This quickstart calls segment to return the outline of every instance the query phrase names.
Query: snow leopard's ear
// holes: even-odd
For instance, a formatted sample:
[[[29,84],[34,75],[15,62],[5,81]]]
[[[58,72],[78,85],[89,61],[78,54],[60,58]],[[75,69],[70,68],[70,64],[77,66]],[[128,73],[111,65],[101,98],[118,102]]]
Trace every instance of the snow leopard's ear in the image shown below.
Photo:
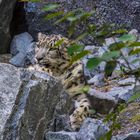
[[[37,36],[39,42],[43,37],[44,39],[45,34],[44,34],[40,32],[38,34],[38,38]]]

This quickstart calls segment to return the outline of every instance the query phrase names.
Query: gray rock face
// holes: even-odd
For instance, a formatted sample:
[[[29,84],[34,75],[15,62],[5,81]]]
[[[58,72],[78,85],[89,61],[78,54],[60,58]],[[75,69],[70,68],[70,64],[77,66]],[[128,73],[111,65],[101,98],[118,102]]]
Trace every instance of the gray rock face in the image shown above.
[[[125,57],[120,57],[118,60],[120,64],[118,64],[110,77],[107,78],[111,81],[109,83],[105,81],[104,76],[104,74],[105,62],[102,62],[97,68],[90,72],[88,70],[86,67],[86,62],[87,62],[89,58],[84,58],[84,66],[86,71],[88,71],[88,75],[92,75],[92,79],[91,77],[88,81],[88,84],[91,84],[91,87],[92,89],[89,93],[93,107],[94,108],[102,113],[104,112],[108,113],[108,112],[111,108],[115,107],[117,102],[127,102],[132,96],[135,92],[135,83],[138,87],[140,84],[138,81],[137,82],[133,75],[130,75],[129,78],[125,78],[120,76],[123,72],[120,67],[121,66],[126,66],[126,70],[128,70],[127,65],[128,67],[128,63],[131,68],[131,69],[135,71],[136,70],[140,67],[139,61],[136,61],[134,64],[134,60],[139,60],[140,58],[139,54],[137,55],[131,55],[130,57],[129,53],[131,50],[131,48],[123,48],[121,50],[124,56]],[[119,41],[119,38],[115,38],[111,37],[105,39],[105,42],[102,47],[99,47],[92,55],[92,57],[97,57],[95,56],[101,57],[105,52],[109,51],[109,45]],[[140,39],[140,36],[137,30],[135,28],[128,33],[135,36],[137,41],[140,42],[139,37]],[[108,88],[105,88],[105,86],[108,86]],[[139,101],[139,100],[140,99],[136,100]],[[89,45],[88,48],[89,50]],[[126,62],[127,60],[127,64]]]
[[[0,137],[2,134],[2,132],[4,128],[4,126],[12,111],[13,106],[14,106],[17,94],[18,94],[21,82],[20,78],[20,74],[18,70],[13,66],[6,64],[0,64]]]
[[[70,124],[70,120],[68,115],[56,115],[56,117],[54,119],[53,129],[51,129],[55,132],[62,131],[72,131]]]
[[[93,108],[98,112],[105,114],[110,112],[111,111],[116,107],[118,103],[123,102],[128,102],[129,100],[134,94],[136,92],[136,88],[137,86],[138,88],[140,84],[138,82],[136,87],[135,87],[134,82],[135,84],[135,79],[133,77],[129,77],[121,80],[116,80],[117,85],[113,85],[108,91],[102,91],[92,88],[94,89],[90,89],[88,94],[86,95],[89,97],[92,107]],[[139,97],[138,99],[135,101],[139,101]],[[139,92],[139,89],[138,90]]]
[[[124,136],[116,136],[111,139],[112,140],[140,140],[140,133],[134,132],[135,133],[131,133]]]
[[[0,73],[3,73],[0,76],[0,91],[1,97],[0,104],[0,118],[2,118],[0,121],[1,129],[0,127],[1,136],[1,140],[21,139],[30,140],[34,139],[37,140],[43,139],[44,135],[44,132],[48,130],[52,131],[51,124],[54,120],[53,118],[57,115],[67,114],[70,106],[70,101],[69,97],[65,92],[62,87],[61,83],[52,77],[51,78],[48,74],[35,71],[30,71],[23,69],[17,69],[9,64],[0,64]]]
[[[6,53],[8,51],[10,40],[10,34],[9,30],[11,21],[13,15],[13,11],[16,1],[17,0],[1,0],[0,3],[0,10],[1,14],[0,19],[0,53]]]
[[[76,134],[78,133],[74,132],[69,132],[62,131],[58,132],[48,132],[45,136],[45,140],[78,140],[76,138]]]
[[[105,134],[109,131],[109,128],[103,124],[103,122],[99,120],[87,118],[84,122],[80,130],[77,135],[77,139],[80,140],[98,140]]]
[[[45,137],[46,139],[44,140],[98,140],[105,134],[109,131],[109,128],[105,125],[104,125],[102,121],[94,119],[88,118],[84,121],[84,122],[82,126],[79,131],[80,132],[68,132],[64,131],[54,132],[50,132],[46,133]]]
[[[88,79],[88,84],[95,84],[93,85],[99,87],[104,85],[105,84],[104,79],[104,73],[101,73],[94,76],[94,77],[89,80]]]
[[[102,114],[106,114],[108,113],[115,108],[118,102],[118,100],[114,97],[107,93],[101,92],[94,89],[91,89],[87,95],[91,103],[92,108],[93,108],[98,112]]]
[[[28,33],[26,32],[15,36],[11,43],[11,46],[10,51],[13,56],[13,57],[10,61],[10,63],[16,66],[21,66],[21,67],[25,66],[29,64],[34,64],[36,63],[35,56],[35,42],[34,44],[32,36]]]
[[[129,28],[138,28],[136,29],[140,30],[140,23],[139,25],[140,17],[140,1],[138,0],[119,0],[121,1],[115,0],[93,0],[80,0],[76,1],[70,0],[47,0],[46,3],[49,2],[57,2],[62,4],[62,9],[64,9],[66,11],[71,11],[72,9],[76,9],[80,7],[88,11],[95,9],[96,9],[96,14],[93,15],[90,20],[91,23],[95,23],[99,25],[100,25],[103,23],[114,23],[117,25],[123,24],[124,25]],[[52,33],[59,33],[63,34],[66,33],[66,24],[62,24],[57,26],[52,25],[53,21],[45,21],[43,18],[43,17],[46,13],[40,9],[41,5],[40,3],[38,4],[29,3],[25,5],[26,15],[27,20],[29,27],[29,31],[32,35],[36,36],[36,34],[40,31],[47,34]]]
[[[97,2],[97,11],[100,13],[99,16],[102,12],[103,16],[102,16],[99,21],[102,22],[106,21],[111,22],[118,24],[124,24],[128,27],[132,27],[133,28],[138,27],[139,30],[140,28],[140,26],[136,26],[138,25],[139,18],[138,14],[139,16],[140,1],[138,0],[131,0],[133,1],[127,0],[128,1],[123,0],[117,1],[118,0],[111,1],[113,0],[102,0]]]

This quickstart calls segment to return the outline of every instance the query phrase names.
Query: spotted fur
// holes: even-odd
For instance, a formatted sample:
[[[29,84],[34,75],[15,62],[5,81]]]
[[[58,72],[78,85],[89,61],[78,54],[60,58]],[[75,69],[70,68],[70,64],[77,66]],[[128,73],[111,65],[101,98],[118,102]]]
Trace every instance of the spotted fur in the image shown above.
[[[71,96],[72,95],[76,94],[80,91],[81,87],[85,85],[85,82],[83,72],[83,66],[81,62],[78,62],[74,64],[71,66],[69,66],[69,63],[70,59],[67,53],[67,49],[69,46],[71,42],[72,41],[66,38],[61,35],[47,35],[40,33],[39,32],[38,37],[37,48],[36,57],[40,66],[43,68],[41,69],[48,72],[52,75],[57,77],[61,79],[63,84],[65,88]],[[77,100],[78,106],[76,106],[74,111],[70,116],[70,121],[71,125],[74,130],[80,127],[81,124],[88,115],[88,111],[90,107],[90,105],[88,100],[86,97],[78,101],[78,98]],[[55,45],[59,42],[61,42],[62,43],[57,46]]]
[[[81,125],[85,119],[86,118],[89,116],[90,116],[90,112],[89,112],[91,107],[90,102],[86,96],[87,95],[83,94],[77,97],[76,98],[75,104],[75,108],[74,112],[70,115],[70,122],[73,129],[75,130],[79,129]]]

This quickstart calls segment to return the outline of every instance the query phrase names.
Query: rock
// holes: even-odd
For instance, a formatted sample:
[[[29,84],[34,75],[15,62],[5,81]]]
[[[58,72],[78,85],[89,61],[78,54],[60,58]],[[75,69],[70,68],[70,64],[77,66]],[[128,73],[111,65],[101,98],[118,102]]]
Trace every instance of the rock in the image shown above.
[[[64,130],[65,131],[72,131],[70,124],[69,116],[67,115],[56,115],[56,117],[54,119],[53,125],[53,129],[51,129],[55,132],[62,131]]]
[[[87,82],[92,83],[93,79],[94,76],[94,82],[96,81],[95,78],[96,80],[98,76],[102,79],[101,77],[103,77],[103,73],[106,63],[107,62],[102,62],[93,70],[88,69],[87,67],[87,63],[90,58],[95,57],[100,57],[102,55],[101,51],[102,53],[101,48],[104,52],[104,49],[102,47],[98,47],[91,45],[93,46],[88,46],[90,45],[86,46],[85,45],[85,50],[89,50],[91,53],[92,54],[87,55],[83,58],[82,59],[83,64],[84,68],[83,66],[84,71],[84,75]]]
[[[1,0],[0,3],[0,9],[1,13],[0,20],[0,53],[7,53],[9,49],[10,39],[11,39],[10,32],[10,24],[12,19],[14,7],[15,7],[16,0]]]
[[[138,0],[132,0],[134,1],[126,0],[120,0],[119,2],[116,0],[113,1],[109,0],[100,0],[102,1],[97,1],[97,15],[96,15],[100,23],[111,23],[122,24],[128,27],[129,28],[134,28],[138,27],[138,30],[140,30],[140,26],[138,26],[138,21],[140,20],[138,16],[139,12],[140,5],[140,1]],[[100,16],[101,14],[101,18]]]
[[[124,108],[119,114],[118,122],[120,123],[121,128],[117,130],[115,130],[114,134],[117,138],[118,135],[119,137],[122,136],[126,136],[126,134],[134,133],[135,132],[139,132],[138,134],[140,134],[139,130],[140,130],[140,120],[139,122],[140,107],[139,102],[131,102],[133,103],[129,103],[129,104],[124,106]]]
[[[111,90],[106,93],[107,94],[113,97],[117,100],[119,101],[123,101],[127,102],[133,94],[134,85],[129,85],[131,86],[125,86],[125,89],[122,85],[122,87],[116,87],[114,86]]]
[[[25,33],[22,33],[18,35],[16,35],[13,39],[11,43],[10,52],[13,56],[14,56],[21,51],[23,51],[25,47],[27,47],[33,40],[32,36],[28,33],[27,32],[23,32]]]
[[[98,78],[97,79],[96,76],[91,79],[91,80],[88,81],[96,85],[91,85],[91,89],[92,88],[87,95],[89,96],[91,103],[93,108],[103,113],[107,112],[115,107],[116,107],[117,103],[124,102],[128,102],[131,97],[136,93],[138,93],[140,89],[138,89],[138,88],[140,84],[138,81],[135,87],[135,78],[131,76],[132,77],[125,78],[121,78],[114,80],[110,80],[110,81],[107,86],[105,82],[104,85],[100,85],[103,82],[101,81],[99,82],[99,78]],[[99,87],[94,83],[99,83],[100,87],[99,85]],[[140,99],[139,97],[136,101],[139,101]],[[100,109],[101,108],[103,109]],[[97,76],[98,77],[98,75]]]
[[[112,44],[116,42],[118,42],[118,39],[117,38],[111,37],[110,38],[107,38],[105,40],[104,48],[101,48],[101,50],[100,49],[101,53],[103,54],[105,50],[107,51],[108,50],[108,46],[110,46]],[[102,51],[101,50],[102,50]]]
[[[92,118],[87,118],[82,125],[82,126],[79,131],[80,132],[68,132],[64,131],[54,132],[50,132],[46,133],[45,138],[45,140],[100,140],[98,139],[109,131],[109,129],[106,125],[105,126],[101,120],[91,119]]]
[[[133,77],[128,77],[130,78],[123,79],[118,81],[118,83],[120,86],[124,86],[131,85],[135,84],[135,78]]]
[[[115,107],[116,107],[117,103],[120,102],[126,102],[131,98],[133,94],[135,89],[134,86],[134,78],[130,78],[132,77],[120,80],[116,80],[117,85],[115,85],[112,83],[110,83],[110,87],[107,87],[107,90],[105,86],[101,86],[100,89],[92,89],[95,87],[93,86],[91,90],[90,89],[88,94],[92,104],[92,107],[97,110],[103,113],[107,112]],[[98,82],[98,79],[96,79],[95,83]],[[136,86],[139,86],[139,83],[137,83],[138,85]],[[97,86],[96,84],[95,88]],[[100,109],[101,108],[103,109]]]
[[[76,138],[76,134],[78,133],[74,132],[69,132],[61,131],[59,132],[50,132],[46,133],[45,138],[45,140],[78,140]]]
[[[0,73],[4,73],[0,76],[1,85],[2,102],[3,100],[2,105],[3,109],[1,114],[3,114],[2,119],[2,126],[3,126],[1,130],[2,134],[1,136],[1,140],[19,139],[23,139],[27,140],[30,139],[34,139],[38,140],[43,139],[44,135],[44,132],[48,130],[52,130],[51,126],[51,122],[53,122],[55,116],[58,115],[67,114],[71,103],[69,97],[63,89],[62,85],[59,81],[54,78],[49,76],[47,73],[43,72],[31,71],[24,69],[17,69],[9,64],[1,64],[1,66]],[[4,112],[8,112],[8,113],[4,115],[3,111]],[[6,96],[8,95],[9,97]]]
[[[116,80],[117,84],[117,85],[112,87],[107,93],[108,94],[111,96],[115,97],[117,100],[121,102],[122,101],[128,102],[131,97],[136,93],[136,94],[140,91],[139,86],[140,88],[140,82],[138,81],[136,82],[134,77],[132,76],[127,77],[129,78],[123,78],[119,80]],[[139,97],[136,101],[139,101],[140,99]]]
[[[109,51],[108,47],[112,44],[119,41],[118,38],[115,38],[111,37],[106,39],[105,38],[105,42],[102,47],[96,48],[96,52],[92,51],[93,52],[92,56],[88,57],[86,57],[83,59],[84,67],[84,72],[88,85],[89,83],[94,90],[91,90],[89,94],[91,99],[91,103],[92,103],[94,108],[98,110],[101,109],[96,106],[98,106],[98,102],[102,104],[101,107],[105,112],[106,112],[102,106],[106,106],[105,103],[106,105],[105,101],[110,102],[111,100],[111,104],[109,103],[108,110],[111,106],[114,108],[116,106],[112,106],[112,102],[112,100],[115,104],[118,102],[127,102],[132,96],[134,92],[135,83],[135,79],[133,76],[129,76],[129,78],[124,78],[119,75],[123,74],[123,73],[120,67],[120,65],[127,68],[127,64],[125,60],[128,62],[131,69],[135,70],[140,67],[139,61],[140,57],[139,55],[133,55],[129,56],[130,49],[128,48],[123,49],[121,50],[124,55],[125,59],[122,57],[121,56],[118,60],[119,64],[118,64],[110,77],[109,76],[107,81],[105,81],[104,76],[104,70],[106,63],[107,62],[103,62],[92,71],[91,71],[86,68],[86,64],[90,57],[101,57],[105,52]],[[128,33],[135,35],[137,39],[140,37],[137,30],[135,28]],[[86,49],[91,50],[91,49],[88,45]],[[136,82],[137,86],[139,86],[140,84],[139,82]],[[136,59],[138,61],[134,63],[133,63]]]
[[[15,103],[16,98],[18,94],[21,83],[20,77],[20,73],[14,66],[6,64],[1,64],[0,62],[0,137],[2,134],[2,132],[4,128],[4,126],[12,111],[12,109]],[[1,140],[1,136],[0,138]]]
[[[21,66],[21,67],[25,66],[29,64],[34,64],[36,63],[35,54],[35,42],[34,44],[32,36],[28,33],[26,32],[15,36],[13,40],[12,39],[11,48],[11,53],[13,56],[13,57],[10,61],[10,63],[16,66]]]
[[[123,55],[124,56],[121,56],[118,60],[119,64],[117,66],[114,71],[119,71],[119,73],[123,73],[122,72],[120,68],[120,66],[125,67],[123,66],[127,67],[124,69],[128,70],[127,68],[129,63],[129,68],[130,66],[132,70],[134,70],[140,67],[140,62],[138,60],[140,59],[140,55],[138,54],[133,55],[129,55],[129,54],[132,49],[133,48],[122,48],[121,51]],[[105,42],[102,47],[99,47],[97,52],[97,50],[96,49],[96,53],[95,55],[94,52],[92,57],[98,56],[101,57],[105,52],[109,51],[109,47],[111,44],[121,41],[117,38],[111,37],[110,38],[106,38],[105,41]],[[136,29],[133,29],[128,33],[133,35],[136,36],[137,42],[140,42],[139,40],[140,36],[140,35]],[[99,72],[103,72],[106,64],[107,63],[103,62],[97,67],[99,68]],[[115,76],[119,74],[117,74],[114,72],[113,73],[113,77],[117,77]],[[134,46],[134,50],[136,48],[139,48],[139,46],[135,47]]]
[[[86,66],[88,60],[93,57],[98,56],[98,47],[97,47],[93,45],[88,45],[87,47],[86,45],[84,49],[89,51],[92,53],[87,55],[83,58],[82,59],[83,66],[84,72],[84,76],[87,81],[91,79],[91,78],[97,74],[98,74],[98,68],[95,70],[89,70]]]
[[[95,84],[93,85],[99,87],[104,85],[105,84],[104,79],[104,73],[101,73],[94,76],[94,77],[89,80],[88,79],[88,84]]]
[[[77,135],[77,139],[80,140],[98,140],[105,134],[109,131],[109,128],[104,124],[103,123],[101,120],[91,119],[92,118],[87,118],[84,122]]]
[[[88,59],[93,57],[93,53],[95,58],[95,56],[98,56],[98,49],[99,47],[92,45],[89,45],[85,46],[84,50],[87,50],[91,52],[91,54],[86,55],[84,58]]]
[[[115,136],[110,140],[140,140],[140,133],[134,132],[135,133],[131,133],[124,136]]]
[[[96,110],[98,112],[102,114],[107,114],[116,107],[116,106],[118,102],[118,100],[114,97],[107,93],[101,92],[97,90],[93,89],[90,89],[88,94],[87,95],[91,103],[92,108]]]
[[[123,66],[126,66],[126,68],[129,63],[129,67],[133,70],[138,69],[136,68],[140,68],[140,61],[139,63],[140,55],[139,54],[129,55],[129,53],[133,50],[140,48],[140,46],[136,46],[138,47],[133,47],[133,49],[131,48],[127,48],[129,47],[121,49],[122,51],[123,57],[118,60],[121,62],[119,63]],[[139,37],[140,39],[140,33],[139,35],[138,30],[134,29],[132,29],[128,34],[132,35],[136,37],[136,40],[134,41],[140,42]],[[124,61],[123,56],[124,57],[126,61]],[[127,64],[126,62],[127,60]]]
[[[100,25],[104,23],[114,23],[119,26],[123,24],[126,27],[130,29],[132,28],[136,28],[140,30],[139,20],[140,20],[139,14],[140,14],[139,10],[140,6],[140,2],[139,0],[135,0],[131,1],[132,0],[127,0],[127,3],[125,0],[121,0],[118,2],[117,0],[111,1],[113,0],[90,0],[86,1],[80,0],[76,1],[70,0],[69,1],[65,0],[49,0],[45,3],[52,2],[57,2],[63,6],[59,8],[62,10],[67,11],[71,11],[75,9],[82,8],[87,11],[92,11],[90,10],[96,9],[96,11],[90,19],[89,21],[98,25]],[[49,21],[45,21],[43,17],[47,15],[46,14],[42,9],[42,3],[35,3],[37,4],[30,3],[26,3],[25,6],[26,16],[27,22],[29,26],[29,31],[33,36],[37,36],[37,32],[42,32],[46,34],[59,33],[65,35],[66,35],[67,31],[66,29],[67,27],[67,23],[61,23],[60,25],[54,26],[54,20]],[[84,42],[88,44],[87,45],[91,43],[91,41],[86,41]],[[82,31],[83,27],[79,29]]]

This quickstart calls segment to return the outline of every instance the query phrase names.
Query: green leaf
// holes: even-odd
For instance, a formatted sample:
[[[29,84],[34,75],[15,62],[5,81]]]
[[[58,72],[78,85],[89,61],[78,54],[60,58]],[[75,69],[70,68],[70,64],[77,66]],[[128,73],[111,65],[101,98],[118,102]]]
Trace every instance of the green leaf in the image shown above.
[[[106,123],[111,120],[112,120],[112,117],[114,113],[112,112],[108,114],[107,115],[103,121],[105,123]]]
[[[137,115],[132,117],[132,121],[135,122],[140,121],[140,114],[135,114]]]
[[[90,58],[87,63],[87,67],[88,69],[92,69],[92,70],[96,68],[102,61],[102,59],[97,57],[92,57],[94,58]]]
[[[104,38],[105,37],[106,39],[106,37],[111,35],[112,31],[111,33],[111,28],[110,24],[103,24],[103,25],[97,28],[95,36],[93,33],[93,35],[97,38],[101,37]]]
[[[111,33],[114,34],[122,34],[127,33],[129,32],[125,29],[117,29],[119,30],[115,30]]]
[[[40,2],[42,0],[19,0],[19,2]]]
[[[69,26],[67,30],[68,30],[68,34],[69,38],[74,34],[76,25],[77,25],[76,22],[72,22],[70,26]]]
[[[140,42],[133,42],[133,43],[128,46],[130,47],[140,47]]]
[[[133,64],[139,62],[140,60],[140,59],[134,59],[131,63]]]
[[[78,20],[77,19],[77,17],[71,16],[72,17],[68,17],[67,20],[71,22]]]
[[[137,40],[136,36],[130,34],[126,34],[122,36],[118,39],[121,41],[126,42],[132,42]]]
[[[55,9],[59,7],[59,5],[57,4],[49,4],[45,6],[41,9],[45,11],[50,11]]]
[[[129,55],[133,55],[138,54],[140,53],[140,48],[136,48],[135,50],[130,51]]]
[[[85,12],[82,10],[78,10],[73,12],[75,13],[71,16],[67,17],[67,20],[71,22],[74,22],[80,20],[80,22],[87,20],[93,13],[93,11],[89,12]]]
[[[87,85],[82,88],[82,92],[87,93],[89,91],[90,87],[91,86]]]
[[[92,11],[88,12],[83,12],[80,14],[78,16],[80,20],[84,21],[88,19],[90,17],[95,13],[95,11]]]
[[[67,20],[68,17],[70,17],[74,16],[74,13],[78,10],[74,10],[72,11],[71,11],[67,13],[61,18],[57,20],[54,24],[58,24]]]
[[[98,27],[94,24],[90,24],[86,27],[89,29],[87,29],[89,34],[93,34],[93,33],[97,28]]]
[[[96,33],[96,37],[103,37],[107,35],[108,34],[109,34],[108,30],[101,30]]]
[[[59,11],[57,12],[48,14],[45,18],[46,20],[50,20],[51,19],[59,16],[63,14],[65,12],[61,11]]]
[[[114,58],[118,58],[120,55],[120,51],[113,51],[109,52],[105,52],[102,56],[101,59],[105,61],[109,61]]]
[[[106,79],[107,77],[112,75],[113,72],[117,65],[117,61],[113,60],[112,61],[108,61],[105,67],[105,75]]]
[[[140,92],[138,92],[134,94],[128,101],[128,103],[132,102],[139,98],[140,98]]]
[[[64,22],[66,20],[72,22],[70,23],[76,22],[80,22],[80,23],[88,19],[88,17],[90,17],[91,16],[93,12],[85,12],[81,9],[78,9],[74,10],[65,14],[64,16],[56,21],[55,24],[57,24],[61,22]]]
[[[121,124],[116,122],[113,127],[116,129],[121,129]]]
[[[83,38],[87,36],[87,32],[85,32],[81,34],[75,39],[75,42],[79,42],[78,41],[83,39]]]
[[[90,54],[90,51],[86,50],[82,51],[79,53],[73,56],[72,57],[70,63],[70,65],[79,60],[88,54]]]
[[[79,52],[83,50],[84,46],[79,44],[72,44],[70,47],[69,46],[67,51],[69,55],[73,55],[75,52]]]
[[[119,111],[117,112],[122,112],[126,107],[126,103],[122,103],[120,104],[119,105],[117,110]]]
[[[109,130],[108,132],[99,138],[99,140],[111,140],[112,135],[113,131],[114,130]]]
[[[130,74],[135,75],[135,77],[140,77],[140,68],[138,68],[132,71],[130,71]]]
[[[28,0],[31,2],[40,2],[42,0]]]
[[[125,47],[126,47],[126,44],[122,42],[115,42],[117,43],[112,43],[109,47],[110,51],[115,51],[120,50]]]
[[[54,45],[53,47],[59,47],[64,41],[63,37],[62,39],[57,41]]]

